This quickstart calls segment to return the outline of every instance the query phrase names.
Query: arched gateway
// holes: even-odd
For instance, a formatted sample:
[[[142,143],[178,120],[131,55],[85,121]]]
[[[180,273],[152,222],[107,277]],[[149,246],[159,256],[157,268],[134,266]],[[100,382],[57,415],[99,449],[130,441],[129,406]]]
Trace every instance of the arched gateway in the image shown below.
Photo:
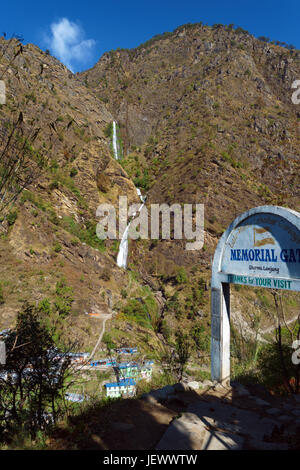
[[[222,235],[215,252],[212,268],[211,291],[211,371],[212,379],[225,383],[229,383],[230,377],[230,283],[240,284],[250,286],[300,291],[300,214],[292,210],[276,206],[261,206],[250,210],[237,217]]]

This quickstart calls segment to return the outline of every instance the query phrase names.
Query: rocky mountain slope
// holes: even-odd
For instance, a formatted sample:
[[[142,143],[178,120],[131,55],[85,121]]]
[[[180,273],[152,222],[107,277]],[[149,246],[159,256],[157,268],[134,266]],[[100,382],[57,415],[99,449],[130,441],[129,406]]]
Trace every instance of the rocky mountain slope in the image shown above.
[[[8,41],[0,38],[0,73],[7,90],[6,103],[0,108],[1,152],[7,143],[9,132],[21,111],[23,115],[24,133],[29,135],[38,131],[38,136],[34,143],[28,142],[32,152],[40,152],[48,162],[33,183],[23,191],[16,205],[9,207],[2,217],[0,246],[1,266],[1,304],[0,309],[1,329],[12,326],[17,312],[25,301],[36,303],[44,302],[45,313],[49,314],[48,302],[53,304],[52,319],[66,335],[77,339],[88,349],[94,345],[101,328],[93,319],[89,319],[84,313],[89,312],[107,313],[118,300],[122,286],[128,286],[127,274],[115,266],[116,248],[112,242],[106,244],[96,237],[96,209],[101,202],[115,202],[120,194],[126,194],[130,202],[139,202],[133,182],[119,164],[112,157],[109,140],[105,137],[104,130],[112,121],[113,117],[102,102],[94,97],[84,85],[80,84],[69,70],[54,58],[32,45],[23,46],[15,39]]]
[[[182,283],[177,294],[184,311],[183,316],[201,315],[201,300],[203,300],[204,317],[207,313],[208,297],[205,291],[209,282],[211,259],[217,242],[224,230],[238,214],[252,207],[268,204],[284,205],[299,211],[299,168],[300,108],[291,102],[292,84],[300,75],[300,52],[257,39],[242,29],[219,25],[211,27],[197,24],[181,26],[173,32],[155,37],[135,49],[129,50],[120,49],[104,54],[93,68],[77,76],[108,108],[119,124],[124,150],[122,165],[133,179],[147,194],[147,208],[153,203],[203,203],[205,207],[205,242],[201,251],[185,251],[185,242],[174,240],[151,241],[139,240],[131,243],[130,262],[145,276],[150,276],[155,285],[161,285],[167,297],[172,298],[178,270],[184,265],[189,279]],[[205,289],[197,299],[198,309],[194,309],[195,290],[203,282]],[[270,298],[260,306],[270,308]],[[169,310],[176,316],[174,301]],[[254,299],[249,292],[248,300]],[[174,320],[169,325],[174,329]]]
[[[291,101],[291,83],[300,76],[300,52],[257,40],[244,31],[218,25],[211,27],[200,25],[184,25],[171,33],[156,37],[133,50],[118,50],[105,53],[93,68],[75,76],[54,58],[29,44],[14,59],[14,54],[20,46],[17,40],[0,42],[0,71],[7,84],[7,103],[0,108],[0,123],[5,142],[7,131],[19,113],[23,112],[25,129],[40,129],[34,146],[47,158],[47,164],[37,180],[24,192],[8,218],[4,216],[0,243],[2,303],[0,307],[1,325],[5,328],[12,324],[16,312],[25,300],[43,302],[43,308],[63,332],[81,340],[84,347],[92,349],[100,329],[84,312],[116,312],[109,326],[109,333],[116,344],[138,342],[140,347],[153,352],[174,339],[174,333],[178,328],[186,331],[201,358],[209,356],[209,283],[211,258],[220,235],[237,214],[251,207],[266,204],[280,204],[299,210],[299,110]],[[201,251],[185,251],[185,240],[138,240],[130,242],[128,272],[116,267],[118,241],[98,241],[95,234],[97,205],[111,201],[117,208],[119,195],[127,195],[130,203],[139,201],[134,185],[140,187],[147,196],[147,208],[152,203],[203,203],[205,207],[205,242]],[[259,297],[256,291],[248,294],[237,290],[233,292],[237,310],[255,301],[259,313],[272,308],[269,293]],[[115,161],[111,149],[111,122],[118,121],[124,157],[120,162]],[[298,299],[289,302],[289,314],[293,315]]]
[[[300,74],[300,52],[260,41],[245,32],[221,26],[185,25],[170,33],[149,41],[133,50],[116,50],[105,54],[93,68],[81,74],[80,79],[102,99],[120,124],[125,152],[129,161],[137,157],[138,164],[125,162],[136,179],[143,170],[148,172],[145,184],[148,191],[148,202],[205,202],[207,232],[213,236],[218,236],[236,214],[253,206],[268,203],[286,205],[295,209],[299,208],[299,151],[299,108],[291,102],[291,85]],[[180,262],[190,262],[190,257],[181,255]]]

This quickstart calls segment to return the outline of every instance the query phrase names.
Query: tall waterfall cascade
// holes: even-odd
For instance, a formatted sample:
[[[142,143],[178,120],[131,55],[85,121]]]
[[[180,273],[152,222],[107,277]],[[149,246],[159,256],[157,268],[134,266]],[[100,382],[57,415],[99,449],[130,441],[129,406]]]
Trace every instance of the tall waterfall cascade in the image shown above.
[[[130,226],[132,219],[127,226],[122,236],[117,257],[117,266],[125,269],[127,268],[128,250],[128,238]],[[113,129],[112,142],[114,158],[117,160],[119,160],[118,144],[117,129],[116,121],[113,121]],[[146,197],[143,196],[140,189],[136,188],[137,193],[142,203],[138,210],[133,214],[133,218],[137,216],[145,205]]]
[[[128,248],[128,238],[131,221],[130,221],[126,228],[124,232],[120,243],[119,250],[117,257],[117,266],[125,269],[127,268]],[[137,217],[135,216],[141,211],[145,204],[145,198],[143,197],[139,188],[136,188],[138,196],[139,196],[142,203],[138,211],[133,214],[133,217]]]
[[[113,121],[113,134],[112,141],[114,157],[117,160],[119,160],[118,146],[117,137],[117,132],[116,123],[117,122]]]

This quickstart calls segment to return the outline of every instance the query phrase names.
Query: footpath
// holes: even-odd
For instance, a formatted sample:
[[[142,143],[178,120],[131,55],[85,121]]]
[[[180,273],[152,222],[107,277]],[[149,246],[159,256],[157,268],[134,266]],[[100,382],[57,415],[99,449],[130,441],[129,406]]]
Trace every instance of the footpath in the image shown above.
[[[232,383],[230,387],[226,388],[219,384],[215,384],[209,381],[203,382],[191,382],[184,384],[177,384],[152,391],[141,398],[153,404],[158,403],[167,407],[173,404],[182,405],[182,411],[173,419],[155,447],[156,450],[240,450],[244,449],[255,450],[277,450],[300,449],[300,394],[288,397],[274,397],[262,388],[255,386],[246,387],[237,383]]]

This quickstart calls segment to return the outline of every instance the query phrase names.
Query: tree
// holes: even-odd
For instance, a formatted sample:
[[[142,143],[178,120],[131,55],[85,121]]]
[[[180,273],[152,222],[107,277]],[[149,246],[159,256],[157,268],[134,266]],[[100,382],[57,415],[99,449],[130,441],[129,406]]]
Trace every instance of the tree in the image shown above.
[[[279,360],[278,367],[275,366],[276,373],[279,381],[283,384],[284,388],[290,393],[299,393],[300,389],[300,364],[292,364],[292,350],[291,346],[295,340],[300,340],[300,314],[294,324],[290,325],[286,319],[283,305],[282,292],[273,289],[272,293],[275,305],[276,317],[275,341],[273,344],[274,352]]]
[[[195,325],[191,331],[191,336],[195,344],[196,349],[201,352],[205,353],[209,352],[210,348],[210,337],[207,333],[204,326],[202,325]]]
[[[291,349],[288,345],[284,344],[279,347],[279,343],[275,342],[262,346],[258,353],[257,360],[257,367],[259,372],[259,376],[263,384],[268,388],[279,393],[287,392],[290,393],[297,393],[297,389],[299,392],[299,366],[292,364],[291,357],[292,354]],[[297,375],[298,377],[298,388],[297,385]]]
[[[15,329],[9,332],[5,340],[7,353],[5,365],[0,367],[0,430],[10,433],[14,432],[22,425],[34,436],[38,430],[46,426],[50,422],[55,423],[58,416],[64,407],[64,397],[67,386],[67,379],[70,375],[72,370],[70,357],[68,353],[75,345],[70,344],[66,346],[60,354],[57,349],[50,330],[44,324],[40,309],[28,304],[18,313]]]
[[[270,39],[267,37],[263,36],[259,36],[258,39],[263,42],[267,42],[266,43],[270,42]]]
[[[191,346],[190,342],[189,335],[185,334],[179,329],[175,334],[175,339],[174,350],[170,352],[165,354],[162,359],[162,365],[164,369],[165,373],[170,374],[179,381],[183,380],[182,379],[184,370],[187,363],[190,357],[191,353]]]
[[[191,350],[190,345],[189,339],[188,335],[184,334],[180,330],[176,332],[176,339],[175,346],[176,356],[178,368],[178,381],[182,380],[182,379],[184,368],[189,359]]]

